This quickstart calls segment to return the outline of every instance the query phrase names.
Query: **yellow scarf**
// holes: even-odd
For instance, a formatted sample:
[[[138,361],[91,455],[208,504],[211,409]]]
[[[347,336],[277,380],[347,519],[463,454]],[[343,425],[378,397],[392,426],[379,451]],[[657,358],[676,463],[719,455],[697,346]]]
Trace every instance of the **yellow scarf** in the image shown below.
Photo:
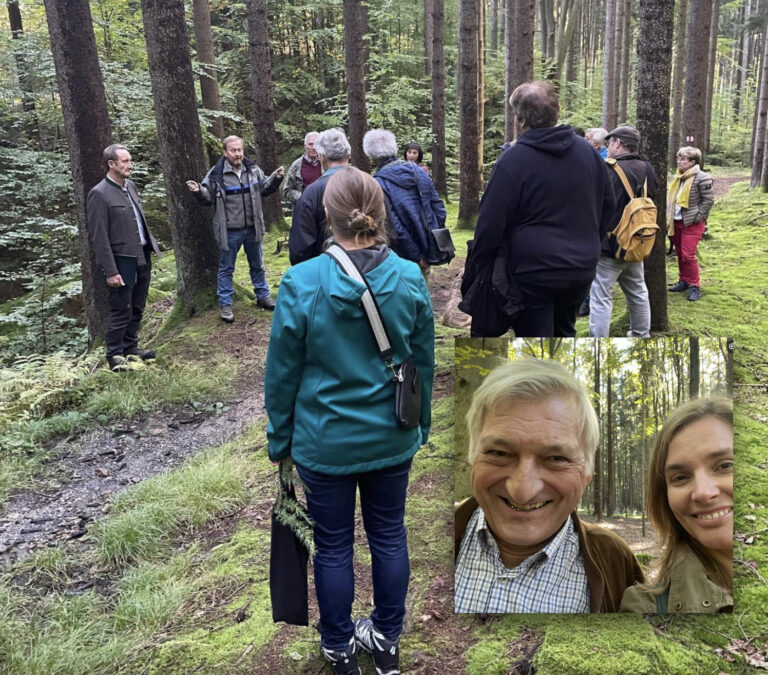
[[[668,189],[667,216],[667,229],[670,236],[674,234],[674,214],[676,204],[683,208],[688,208],[691,190],[695,175],[700,171],[700,166],[696,164],[683,173],[678,169]],[[682,183],[682,190],[679,189]],[[679,198],[677,192],[680,191]]]

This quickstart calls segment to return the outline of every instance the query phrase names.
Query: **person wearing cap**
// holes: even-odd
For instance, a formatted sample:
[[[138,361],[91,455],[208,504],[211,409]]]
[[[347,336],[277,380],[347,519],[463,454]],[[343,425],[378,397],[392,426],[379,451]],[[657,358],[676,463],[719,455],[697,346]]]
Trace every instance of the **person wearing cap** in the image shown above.
[[[687,300],[697,302],[700,298],[700,281],[699,268],[696,256],[697,247],[706,229],[708,215],[714,202],[713,179],[709,174],[701,170],[701,152],[698,148],[686,146],[679,149],[676,154],[677,171],[668,190],[667,225],[678,258],[679,280],[667,290],[671,292],[680,292],[687,291]]]
[[[585,139],[575,135],[569,125],[558,125],[559,107],[556,91],[550,83],[535,81],[517,86],[509,100],[522,134],[497,160],[480,205],[472,250],[464,270],[463,298],[474,305],[473,337],[486,337],[478,327],[485,300],[492,289],[491,285],[477,285],[477,296],[471,296],[472,280],[481,278],[482,272],[503,255],[507,274],[517,288],[519,310],[508,320],[517,337],[571,337],[575,335],[576,312],[588,293],[600,253],[600,240],[607,233],[614,210],[614,199],[606,164]]]
[[[609,337],[612,308],[612,292],[614,283],[618,282],[626,298],[630,322],[628,337],[650,337],[650,308],[648,292],[644,277],[644,262],[626,262],[615,257],[618,245],[615,237],[604,236],[601,245],[601,254],[597,267],[596,277],[590,292],[589,334],[593,337]],[[641,136],[634,126],[622,125],[606,135],[608,159],[612,158],[623,171],[636,197],[643,195],[643,187],[647,180],[648,196],[653,198],[657,189],[657,179],[652,166],[636,154]],[[611,222],[611,230],[617,226],[630,199],[617,171],[611,167],[609,171],[616,205]]]

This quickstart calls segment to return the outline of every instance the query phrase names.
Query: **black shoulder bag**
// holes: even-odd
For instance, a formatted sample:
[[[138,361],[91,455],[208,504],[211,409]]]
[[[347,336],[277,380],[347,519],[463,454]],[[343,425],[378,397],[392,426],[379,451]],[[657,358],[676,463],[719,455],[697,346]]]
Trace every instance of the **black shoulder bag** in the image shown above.
[[[398,425],[404,429],[409,430],[419,426],[421,410],[421,375],[414,362],[409,358],[396,367],[394,361],[394,355],[386,329],[372,291],[367,281],[357,268],[344,249],[337,244],[333,244],[324,252],[334,259],[349,276],[367,287],[362,296],[362,304],[378,347],[380,356],[392,373],[395,386],[395,415]]]

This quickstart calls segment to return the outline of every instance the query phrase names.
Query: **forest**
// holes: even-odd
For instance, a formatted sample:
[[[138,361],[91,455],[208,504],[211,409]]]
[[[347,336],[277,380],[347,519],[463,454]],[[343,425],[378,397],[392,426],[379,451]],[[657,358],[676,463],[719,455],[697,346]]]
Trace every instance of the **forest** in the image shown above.
[[[360,145],[366,129],[389,128],[402,146],[413,139],[422,145],[430,175],[445,202],[458,257],[428,280],[436,317],[436,370],[431,438],[413,460],[406,514],[412,573],[400,659],[404,673],[737,673],[765,670],[768,659],[766,432],[768,400],[768,230],[768,0],[320,0],[8,0],[0,22],[0,479],[0,672],[19,673],[330,673],[319,652],[318,609],[310,589],[310,627],[272,623],[268,588],[269,522],[278,480],[266,453],[263,376],[271,316],[255,307],[243,257],[235,273],[236,324],[222,325],[215,307],[215,262],[210,212],[199,208],[184,183],[201,178],[221,153],[221,139],[230,133],[244,137],[246,154],[268,173],[302,155],[305,133],[341,125],[352,143],[352,164],[370,170]],[[604,442],[598,458],[607,480],[589,487],[580,509],[594,519],[622,518],[643,524],[643,458],[667,411],[696,392],[732,391],[735,403],[734,615],[649,617],[458,616],[453,613],[453,504],[462,433],[459,403],[473,377],[461,365],[476,359],[520,358],[523,353],[557,358],[579,372],[600,406]],[[560,92],[561,122],[584,128],[633,123],[642,135],[641,151],[660,177],[671,177],[677,147],[697,144],[715,181],[716,200],[699,254],[705,288],[702,302],[690,303],[665,291],[677,270],[661,236],[646,265],[654,340],[504,341],[462,351],[468,329],[451,327],[459,278],[483,189],[503,144],[517,135],[506,100],[518,84],[534,78],[552,81]],[[105,173],[101,152],[112,141],[129,147],[149,226],[165,252],[154,268],[141,334],[158,358],[119,374],[105,369],[102,346],[107,304],[85,227],[86,195]],[[265,201],[267,281],[274,295],[289,263],[285,245],[291,208],[274,198]],[[370,561],[358,531],[355,611],[371,606]],[[624,336],[629,325],[618,290],[610,335]],[[659,224],[665,223],[664,190],[657,198]],[[586,320],[578,320],[578,337],[587,336]]]

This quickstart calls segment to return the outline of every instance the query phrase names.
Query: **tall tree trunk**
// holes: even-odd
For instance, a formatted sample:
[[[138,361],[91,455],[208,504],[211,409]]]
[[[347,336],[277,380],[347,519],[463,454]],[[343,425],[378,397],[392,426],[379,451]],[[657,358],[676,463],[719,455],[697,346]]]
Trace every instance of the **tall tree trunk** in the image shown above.
[[[433,18],[434,10],[434,0],[424,0],[424,9],[425,29],[424,33],[425,43],[425,71],[427,75],[431,75],[433,58],[434,28]]]
[[[768,123],[768,10],[766,10],[763,26],[763,52],[760,73],[760,81],[756,105],[756,119],[754,127],[753,141],[752,170],[750,185],[753,188],[762,183],[762,173],[764,146],[766,138],[766,127]]]
[[[637,124],[642,137],[641,152],[652,165],[660,183],[656,198],[658,213],[657,220],[660,230],[650,256],[645,262],[645,278],[649,293],[651,313],[651,331],[667,331],[668,325],[666,274],[665,264],[666,242],[666,189],[669,113],[671,63],[673,28],[674,0],[639,0],[639,13],[637,83]]]
[[[601,474],[602,474],[600,462],[601,460],[599,446],[595,451],[593,476],[592,480],[593,492],[593,504],[594,514],[597,521],[602,520],[602,495]],[[598,420],[601,419],[600,384],[600,339],[594,339],[594,405]]]
[[[621,56],[623,44],[622,40],[622,36],[624,25],[624,16],[626,0],[615,0],[616,5],[615,8],[616,13],[615,17],[614,34],[615,32],[613,63],[614,81],[614,87],[613,91],[614,99],[612,106],[616,111],[616,126],[621,121],[618,114],[621,85]]]
[[[688,0],[678,0],[676,16],[676,31],[675,50],[674,71],[672,89],[673,104],[672,127],[670,137],[669,158],[669,164],[674,166],[677,149],[682,146],[681,139],[682,122],[683,116],[682,110],[683,92],[683,78],[685,67],[686,41],[685,43],[687,29],[686,20],[687,16]]]
[[[574,32],[578,24],[581,10],[582,0],[574,0],[570,6],[567,15],[560,16],[560,29],[556,62],[554,67],[553,78],[554,82],[559,82],[561,78],[567,54],[574,52]]]
[[[687,47],[687,56],[685,74],[685,96],[683,129],[684,143],[705,150],[706,130],[706,101],[708,73],[709,39],[712,16],[712,6],[710,0],[700,0],[691,3],[689,15],[686,43]]]
[[[368,160],[363,151],[362,141],[367,127],[367,120],[365,89],[365,64],[364,43],[365,37],[363,8],[360,0],[343,0],[346,77],[347,81],[349,128],[349,140],[352,148],[351,163],[358,168],[364,171],[368,171],[370,167]]]
[[[478,23],[479,9],[479,0],[460,0],[459,67],[460,169],[460,190],[458,226],[465,229],[473,229],[476,220],[479,201],[479,176],[478,137],[480,126],[477,89],[479,64],[478,58],[479,27]]]
[[[607,477],[606,496],[606,517],[612,518],[614,507],[614,493],[615,487],[614,464],[613,441],[612,391],[612,375],[610,361],[606,363],[607,369],[606,378],[607,390],[606,394],[607,408],[606,441],[606,473]]]
[[[605,29],[603,75],[603,93],[602,126],[608,130],[616,128],[617,114],[615,106],[615,87],[616,81],[614,67],[615,43],[615,6],[616,0],[606,0],[605,7]]]
[[[632,44],[631,21],[631,14],[632,4],[631,0],[626,0],[626,6],[624,14],[624,24],[622,32],[622,41],[620,45],[621,52],[620,87],[618,114],[618,120],[622,123],[628,121],[628,103],[631,86],[630,53],[630,45]]]
[[[712,15],[709,40],[708,67],[706,93],[705,118],[705,134],[704,149],[709,152],[712,112],[717,44],[720,4],[719,0],[713,0]]]
[[[689,390],[689,399],[699,398],[700,390],[700,360],[699,337],[690,337],[689,341],[690,355]]]
[[[251,72],[253,119],[256,163],[268,174],[277,169],[277,143],[272,95],[271,58],[269,43],[269,26],[266,0],[247,0],[247,15]],[[262,200],[264,220],[267,228],[276,227],[283,230],[287,225],[282,213],[279,191]]]
[[[432,168],[432,175],[435,186],[439,194],[445,199],[447,195],[446,171],[445,132],[445,67],[444,46],[445,32],[444,9],[444,0],[432,0],[433,47],[432,52]]]
[[[485,120],[485,103],[484,99],[485,87],[485,0],[481,0],[477,3],[478,11],[478,18],[477,63],[477,81],[476,85],[477,107],[478,111],[477,116],[479,126],[477,132],[477,141],[478,145],[477,150],[478,165],[477,174],[477,189],[478,193],[482,191],[484,187],[483,171],[484,161],[483,143]]]
[[[490,53],[491,58],[495,58],[498,48],[498,44],[499,22],[498,18],[499,10],[499,0],[491,0],[491,20]]]
[[[14,58],[19,86],[22,98],[22,109],[26,113],[24,125],[27,138],[39,143],[39,125],[33,92],[32,77],[22,52],[19,48],[13,47]],[[22,16],[17,0],[8,0],[7,5],[11,35],[13,41],[22,41],[24,36]]]
[[[193,0],[193,11],[195,35],[195,44],[198,58],[203,72],[200,76],[200,82],[203,107],[209,110],[220,110],[221,106],[216,71],[211,66],[215,66],[215,57],[212,39],[210,9],[208,0]],[[208,128],[209,132],[221,139],[224,139],[224,129],[222,117],[215,117]]]
[[[516,87],[525,82],[533,80],[533,75],[535,12],[535,0],[508,0],[506,25],[505,48],[507,56],[506,65],[505,90],[505,140],[514,140],[517,136],[516,125],[509,106],[509,98]]]
[[[97,270],[95,258],[87,232],[86,206],[88,191],[104,177],[107,169],[103,160],[103,150],[112,142],[104,88],[98,57],[90,8],[87,0],[74,0],[64,3],[53,0],[45,0],[45,8],[67,139],[78,221],[79,256],[81,263],[83,299],[90,343],[103,340],[109,311],[107,288],[103,273]]]
[[[185,16],[184,0],[142,0],[141,4],[146,41],[148,64],[155,110],[158,143],[165,182],[166,196],[177,270],[177,296],[174,311],[184,316],[191,316],[212,303],[218,259],[218,249],[213,236],[210,210],[201,208],[186,187],[184,179],[202,177],[207,169],[202,146],[202,135],[197,109]]]

